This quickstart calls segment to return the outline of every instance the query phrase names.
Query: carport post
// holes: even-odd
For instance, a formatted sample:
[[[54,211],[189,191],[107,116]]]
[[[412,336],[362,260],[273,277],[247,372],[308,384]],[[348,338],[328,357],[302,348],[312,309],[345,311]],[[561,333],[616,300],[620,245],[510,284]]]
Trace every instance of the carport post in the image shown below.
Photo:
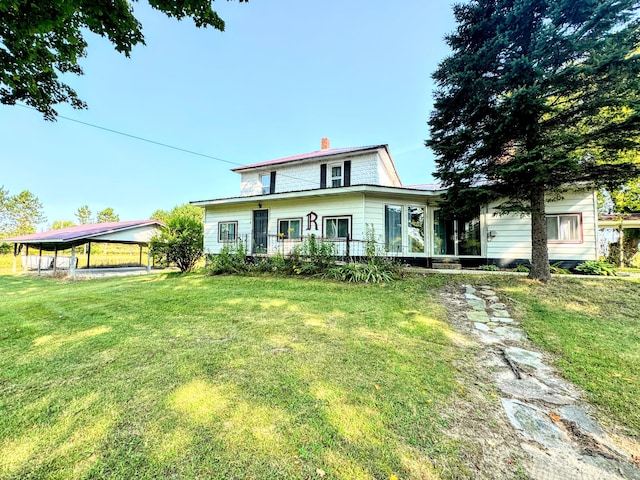
[[[147,272],[150,273],[151,267],[151,251],[149,247],[149,245],[147,245],[148,250],[147,265]]]
[[[75,280],[75,276],[76,272],[75,263],[76,258],[75,251],[75,245],[72,245],[71,251],[70,266],[70,273],[71,279]]]
[[[57,258],[58,252],[57,245],[55,245],[54,248],[54,254],[53,269],[53,273],[56,274],[57,272]]]
[[[142,267],[142,251],[143,247],[142,244],[139,244],[139,263]]]
[[[12,270],[15,275],[17,268],[17,262],[18,248],[18,244],[16,243],[14,243],[14,251],[13,266]]]
[[[39,247],[38,267],[37,271],[39,277],[41,274],[41,268],[42,250],[42,244],[40,244]]]

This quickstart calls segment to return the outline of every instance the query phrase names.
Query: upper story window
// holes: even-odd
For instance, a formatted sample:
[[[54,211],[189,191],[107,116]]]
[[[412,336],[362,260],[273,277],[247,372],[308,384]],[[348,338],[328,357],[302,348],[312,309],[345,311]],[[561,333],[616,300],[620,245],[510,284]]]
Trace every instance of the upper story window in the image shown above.
[[[556,215],[546,215],[547,239],[550,242],[582,242],[581,221],[581,214],[558,214]]]
[[[320,188],[334,188],[351,186],[351,160],[347,160],[341,163],[325,164],[320,164]]]
[[[271,176],[272,175],[269,174],[265,175],[260,175],[260,181],[262,188],[262,194],[270,194],[271,192]]]
[[[343,168],[342,164],[338,165],[329,165],[331,176],[331,187],[341,187],[343,184]]]

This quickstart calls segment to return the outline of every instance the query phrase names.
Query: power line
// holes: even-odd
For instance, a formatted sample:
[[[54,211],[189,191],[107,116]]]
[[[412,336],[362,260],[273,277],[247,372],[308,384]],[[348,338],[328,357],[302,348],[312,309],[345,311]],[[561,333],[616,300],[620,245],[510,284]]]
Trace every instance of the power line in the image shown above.
[[[186,153],[222,162],[236,166],[245,166],[239,163],[206,154],[156,141],[135,135],[83,121],[61,115],[57,115],[57,117],[73,122],[119,135],[167,148]],[[279,176],[310,183],[315,183],[308,180],[281,173],[278,173]],[[16,105],[27,109],[38,111],[36,108],[20,103],[16,103]]]

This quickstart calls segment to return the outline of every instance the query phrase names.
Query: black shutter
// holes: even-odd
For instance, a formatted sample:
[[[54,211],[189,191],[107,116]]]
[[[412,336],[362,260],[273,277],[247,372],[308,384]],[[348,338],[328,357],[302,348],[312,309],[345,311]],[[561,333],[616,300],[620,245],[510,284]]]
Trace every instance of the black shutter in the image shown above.
[[[325,164],[321,164],[320,167],[320,188],[326,188],[327,170],[327,165]]]
[[[351,161],[345,161],[344,163],[344,167],[343,180],[344,186],[350,186],[351,184]]]
[[[272,194],[276,193],[276,173],[275,171],[270,173],[270,188],[269,193]]]

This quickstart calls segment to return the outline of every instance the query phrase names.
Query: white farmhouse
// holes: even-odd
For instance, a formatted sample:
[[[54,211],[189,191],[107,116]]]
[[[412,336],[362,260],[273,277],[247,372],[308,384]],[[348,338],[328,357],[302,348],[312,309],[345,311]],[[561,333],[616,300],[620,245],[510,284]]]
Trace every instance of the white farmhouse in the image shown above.
[[[402,186],[387,145],[347,148],[331,148],[326,137],[317,151],[239,167],[232,170],[241,175],[240,197],[197,201],[191,203],[205,208],[205,252],[216,255],[226,243],[243,241],[251,255],[287,254],[292,247],[310,235],[335,243],[340,255],[363,256],[367,232],[373,233],[381,251],[386,255],[398,257],[410,263],[432,267],[433,263],[454,262],[467,266],[484,264],[511,265],[530,262],[531,256],[530,217],[518,215],[497,215],[497,204],[479,205],[477,214],[471,218],[449,218],[441,214],[438,205],[444,191],[436,185]],[[597,259],[597,213],[595,192],[567,192],[562,200],[547,203],[547,227],[550,261],[571,267],[583,261]]]

